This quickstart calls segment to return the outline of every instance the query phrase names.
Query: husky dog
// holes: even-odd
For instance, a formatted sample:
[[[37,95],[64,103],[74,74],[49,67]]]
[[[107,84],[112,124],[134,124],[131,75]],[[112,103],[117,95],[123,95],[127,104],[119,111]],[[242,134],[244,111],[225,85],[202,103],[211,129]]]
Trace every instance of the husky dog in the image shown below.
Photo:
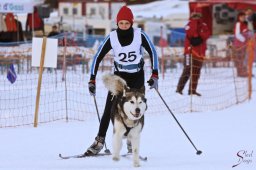
[[[113,160],[118,161],[120,158],[120,152],[122,145],[122,138],[127,136],[127,144],[131,143],[131,149],[128,145],[128,150],[133,153],[133,165],[136,167],[140,166],[139,154],[140,134],[143,128],[144,124],[144,114],[147,109],[145,94],[145,89],[144,85],[141,89],[132,89],[128,87],[125,81],[120,76],[112,75],[108,74],[108,75],[103,76],[103,81],[106,87],[114,96],[113,101],[114,99],[111,114],[111,118],[113,125]]]

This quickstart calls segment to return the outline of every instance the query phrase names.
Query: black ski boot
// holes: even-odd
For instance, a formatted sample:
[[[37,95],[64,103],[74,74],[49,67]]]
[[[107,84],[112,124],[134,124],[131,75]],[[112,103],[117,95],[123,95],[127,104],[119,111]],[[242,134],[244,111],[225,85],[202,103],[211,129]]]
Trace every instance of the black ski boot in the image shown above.
[[[103,147],[105,142],[105,138],[103,137],[97,136],[95,139],[95,140],[91,146],[89,147],[85,153],[85,155],[89,156],[96,155],[101,151]]]

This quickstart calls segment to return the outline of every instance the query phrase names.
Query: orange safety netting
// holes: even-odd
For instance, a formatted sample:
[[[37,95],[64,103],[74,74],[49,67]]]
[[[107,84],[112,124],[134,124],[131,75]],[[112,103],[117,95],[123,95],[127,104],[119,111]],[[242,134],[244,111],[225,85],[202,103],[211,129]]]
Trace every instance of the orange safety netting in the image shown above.
[[[252,67],[254,59],[254,49],[255,45],[254,38],[248,42],[244,48],[236,49],[232,48],[225,48],[228,54],[225,58],[221,57],[206,57],[203,63],[197,86],[197,90],[203,96],[188,95],[189,89],[189,80],[185,85],[183,91],[183,96],[176,92],[177,87],[183,68],[183,59],[182,48],[164,48],[164,57],[160,55],[160,63],[165,64],[160,69],[159,91],[174,113],[201,112],[220,110],[243,102],[251,98],[252,86],[251,80],[252,74]],[[89,95],[87,85],[90,75],[90,67],[93,56],[96,51],[92,48],[80,47],[73,43],[66,46],[59,46],[58,53],[58,64],[56,69],[45,68],[43,74],[39,108],[39,123],[45,123],[60,120],[77,120],[84,121],[95,117],[95,108],[92,97]],[[0,47],[0,128],[7,127],[13,127],[33,124],[35,108],[38,77],[38,68],[31,67],[31,44],[27,44],[20,47]],[[101,76],[112,71],[113,67],[113,58],[111,54],[107,55],[100,65],[97,78],[97,102],[99,106],[100,113],[102,113],[105,105],[106,91],[101,81]],[[147,89],[146,94],[148,105],[148,109],[147,114],[163,114],[167,112],[166,108],[159,97],[154,90]],[[17,74],[17,79],[15,83],[11,84],[6,77],[8,69],[10,64],[14,64],[15,70]],[[145,53],[145,72],[146,80],[150,77],[151,71],[151,66],[149,57]],[[236,56],[245,55],[240,58]]]

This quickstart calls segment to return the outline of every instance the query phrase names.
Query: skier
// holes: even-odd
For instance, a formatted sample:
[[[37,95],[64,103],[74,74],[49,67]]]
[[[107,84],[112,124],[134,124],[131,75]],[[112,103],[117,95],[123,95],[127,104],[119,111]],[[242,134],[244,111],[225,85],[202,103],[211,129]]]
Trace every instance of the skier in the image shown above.
[[[119,11],[117,15],[116,20],[118,28],[110,33],[105,39],[98,49],[97,53],[94,57],[91,67],[91,75],[90,80],[88,84],[89,91],[91,95],[96,96],[96,77],[98,68],[100,63],[106,54],[112,49],[114,53],[114,74],[119,76],[125,80],[130,88],[137,88],[139,89],[144,86],[145,77],[143,68],[144,64],[143,56],[141,47],[144,47],[149,54],[152,65],[152,73],[151,77],[148,82],[150,88],[158,88],[158,59],[156,51],[152,43],[146,34],[139,28],[133,28],[133,13],[127,6],[123,6]],[[85,155],[95,155],[99,153],[104,146],[106,133],[110,122],[110,114],[114,96],[109,92],[107,96],[104,112],[101,120],[98,133],[93,144],[89,147],[85,153]],[[128,142],[128,150],[132,149]]]

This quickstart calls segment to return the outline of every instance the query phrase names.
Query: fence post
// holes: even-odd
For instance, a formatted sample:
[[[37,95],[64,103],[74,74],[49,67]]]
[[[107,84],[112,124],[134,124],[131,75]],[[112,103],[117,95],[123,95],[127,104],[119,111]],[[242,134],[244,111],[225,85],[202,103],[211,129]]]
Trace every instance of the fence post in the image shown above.
[[[65,109],[66,113],[66,120],[68,123],[68,110],[67,97],[68,99],[67,94],[67,85],[66,76],[67,64],[66,60],[67,46],[67,40],[66,33],[63,40],[64,46],[64,53],[63,68],[62,81],[64,81],[65,85],[65,101],[66,111]]]
[[[190,55],[189,53],[190,57],[190,64],[189,62],[190,66],[190,84],[189,89],[190,93],[193,91],[192,87],[193,81],[193,58],[192,60],[193,56],[192,53],[192,49],[190,49]],[[190,98],[190,112],[193,112],[193,96],[191,93]],[[187,62],[186,60],[185,62]]]
[[[67,41],[66,34],[65,34],[63,39],[64,51],[63,57],[62,72],[62,81],[66,80],[65,79],[66,69],[66,57],[67,45]]]
[[[249,41],[247,50],[248,54],[248,64],[247,62],[248,66],[248,96],[249,100],[251,99],[252,91],[252,72],[253,66],[254,56],[254,52],[255,40],[253,39],[254,37],[251,39],[249,40],[251,41]]]
[[[234,68],[236,64],[234,63],[236,62],[234,56],[234,51],[238,49],[233,48],[233,47],[231,44],[229,47],[231,51],[231,61],[233,61],[234,66],[232,67],[233,79],[235,91],[236,100],[236,104],[238,104],[238,98],[237,89],[235,75],[235,70],[234,69],[236,68]]]
[[[37,90],[36,101],[35,113],[34,118],[34,127],[37,127],[38,123],[38,113],[39,109],[40,97],[41,86],[42,80],[42,75],[44,67],[44,63],[45,55],[46,48],[47,38],[44,36],[43,38],[42,49],[40,61],[39,75],[38,82]]]
[[[160,29],[161,29],[160,34],[160,44],[159,42],[161,49],[161,63],[162,77],[164,81],[164,77],[165,67],[164,68],[165,61],[164,55],[163,44],[161,43],[163,40],[163,26],[161,26]]]

